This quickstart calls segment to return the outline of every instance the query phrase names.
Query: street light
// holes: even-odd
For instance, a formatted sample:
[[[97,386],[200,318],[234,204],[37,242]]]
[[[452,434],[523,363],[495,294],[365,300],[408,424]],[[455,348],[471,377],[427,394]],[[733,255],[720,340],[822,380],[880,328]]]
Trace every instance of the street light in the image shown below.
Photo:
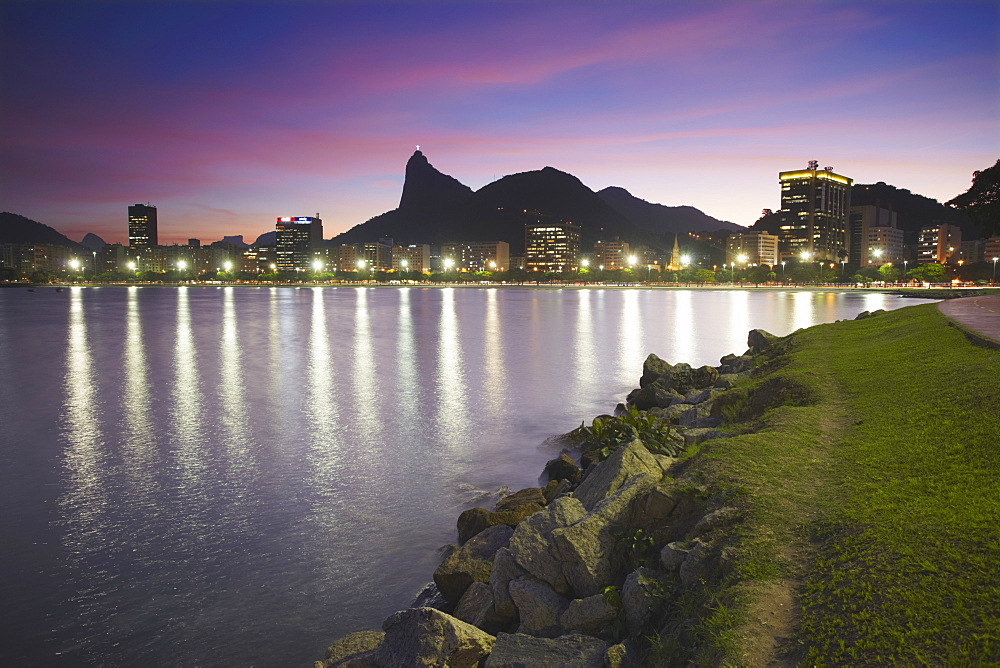
[[[227,260],[223,263],[223,267],[226,272],[231,272],[233,267],[233,263],[231,261]]]
[[[315,259],[312,264],[312,265],[314,272],[318,273],[322,270],[323,266],[323,264],[321,260],[317,259]]]
[[[883,249],[875,249],[872,251],[872,255],[876,258],[876,262],[880,259],[883,253]]]
[[[127,267],[133,271],[134,277],[134,281],[137,277],[137,263],[134,261],[130,261],[127,263]]]
[[[74,272],[78,271],[81,265],[81,263],[76,258],[70,260],[68,264]]]
[[[994,266],[993,269],[993,277],[991,283],[994,284],[996,283],[996,277],[997,263],[1000,258],[996,257],[993,257],[992,260]]]

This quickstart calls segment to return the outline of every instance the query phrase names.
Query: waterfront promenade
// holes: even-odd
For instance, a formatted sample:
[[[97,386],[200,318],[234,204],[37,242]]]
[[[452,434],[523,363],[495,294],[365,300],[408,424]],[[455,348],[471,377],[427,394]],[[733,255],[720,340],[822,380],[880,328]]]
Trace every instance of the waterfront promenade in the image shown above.
[[[963,328],[972,332],[1000,347],[1000,296],[992,295],[947,300],[939,303],[939,310],[948,318]]]

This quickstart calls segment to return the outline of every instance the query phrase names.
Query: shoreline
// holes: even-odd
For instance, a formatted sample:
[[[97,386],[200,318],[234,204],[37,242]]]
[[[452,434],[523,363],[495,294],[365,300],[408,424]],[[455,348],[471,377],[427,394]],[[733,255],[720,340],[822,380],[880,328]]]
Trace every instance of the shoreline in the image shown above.
[[[596,418],[592,426],[574,430],[578,444],[545,465],[544,487],[523,489],[500,500],[494,510],[472,508],[458,517],[458,544],[447,547],[430,593],[385,620],[381,631],[351,632],[334,643],[315,667],[407,665],[513,666],[520,665],[751,665],[941,663],[960,657],[971,664],[996,662],[1000,656],[990,644],[1000,592],[990,586],[990,564],[1000,555],[1000,529],[985,519],[1000,509],[995,480],[1000,468],[994,457],[1000,426],[982,402],[994,393],[1000,359],[994,351],[972,346],[934,305],[919,305],[891,312],[878,311],[776,337],[756,329],[749,333],[747,354],[723,356],[719,368],[670,364],[650,354],[638,388],[627,397],[633,411]],[[630,423],[634,440],[607,445],[616,420]],[[945,630],[940,627],[940,611],[955,604],[966,612]],[[957,414],[964,433],[939,413],[944,405]],[[943,454],[949,468],[925,465]],[[981,545],[987,560],[962,546]],[[653,434],[656,421],[677,425]],[[939,416],[932,420],[911,420],[913,414]],[[963,457],[947,454],[957,446]]]
[[[934,286],[926,287],[863,287],[839,285],[781,285],[765,286],[733,284],[691,285],[631,284],[625,285],[597,284],[431,283],[424,282],[399,284],[373,283],[216,283],[191,282],[166,283],[67,283],[33,284],[12,283],[0,284],[0,288],[42,289],[49,288],[63,289],[73,287],[100,288],[104,287],[133,288],[216,288],[229,287],[258,289],[263,288],[374,288],[378,289],[427,288],[554,290],[643,290],[666,291],[717,291],[851,293],[856,294],[892,294],[905,297],[939,299],[1000,294],[1000,287],[987,286],[967,287]]]

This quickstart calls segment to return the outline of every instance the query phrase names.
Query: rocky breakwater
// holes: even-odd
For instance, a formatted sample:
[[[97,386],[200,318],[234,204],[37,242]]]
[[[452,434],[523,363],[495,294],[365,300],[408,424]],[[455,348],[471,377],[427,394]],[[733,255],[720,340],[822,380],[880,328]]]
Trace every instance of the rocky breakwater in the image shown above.
[[[463,512],[457,522],[459,544],[449,546],[431,585],[411,607],[386,618],[381,631],[354,632],[337,641],[315,666],[372,667],[407,666],[612,666],[653,664],[692,655],[695,592],[726,569],[731,557],[726,542],[727,530],[740,520],[741,510],[728,502],[729,496],[687,477],[682,456],[689,446],[726,435],[726,391],[764,365],[786,341],[755,329],[749,336],[750,351],[722,358],[720,367],[672,365],[651,354],[644,364],[640,385],[612,415],[600,416],[566,436],[576,445],[545,465],[546,487],[523,489],[500,500],[493,510],[474,508]]]

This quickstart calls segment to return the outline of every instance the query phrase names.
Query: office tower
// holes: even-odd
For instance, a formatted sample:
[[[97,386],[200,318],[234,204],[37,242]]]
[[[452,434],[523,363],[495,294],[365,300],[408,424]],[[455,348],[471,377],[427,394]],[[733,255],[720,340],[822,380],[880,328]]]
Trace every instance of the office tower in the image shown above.
[[[628,265],[628,258],[630,254],[630,247],[628,242],[621,241],[617,236],[612,241],[602,240],[595,242],[593,254],[594,254],[594,270],[602,267],[606,270],[615,270],[623,268]]]
[[[808,252],[808,259],[840,261],[848,246],[847,234],[850,205],[850,192],[853,180],[833,172],[831,166],[819,170],[817,161],[810,161],[806,170],[779,172],[783,220],[778,234],[782,243],[781,257],[798,259]]]
[[[276,222],[275,263],[279,271],[311,271],[313,255],[322,245],[322,222],[318,215],[314,217],[278,217]]]
[[[919,235],[916,260],[918,264],[940,263],[945,264],[960,251],[962,240],[960,227],[945,223],[936,223],[922,226]]]
[[[137,203],[128,207],[129,221],[129,248],[134,250],[143,249],[158,245],[157,220],[157,210],[155,206],[145,205]]]
[[[525,226],[525,267],[527,271],[559,272],[577,269],[580,250],[580,228],[574,224],[568,223],[538,223]]]
[[[901,263],[907,259],[904,247],[904,231],[896,227],[897,219],[896,212],[874,205],[864,205],[850,207],[849,238],[849,260],[851,264],[862,266],[870,264]]]
[[[773,266],[779,264],[778,248],[779,237],[763,231],[757,231],[749,230],[745,232],[731,234],[727,239],[726,250],[727,263],[738,262],[741,256],[746,257],[741,266],[752,264]]]

